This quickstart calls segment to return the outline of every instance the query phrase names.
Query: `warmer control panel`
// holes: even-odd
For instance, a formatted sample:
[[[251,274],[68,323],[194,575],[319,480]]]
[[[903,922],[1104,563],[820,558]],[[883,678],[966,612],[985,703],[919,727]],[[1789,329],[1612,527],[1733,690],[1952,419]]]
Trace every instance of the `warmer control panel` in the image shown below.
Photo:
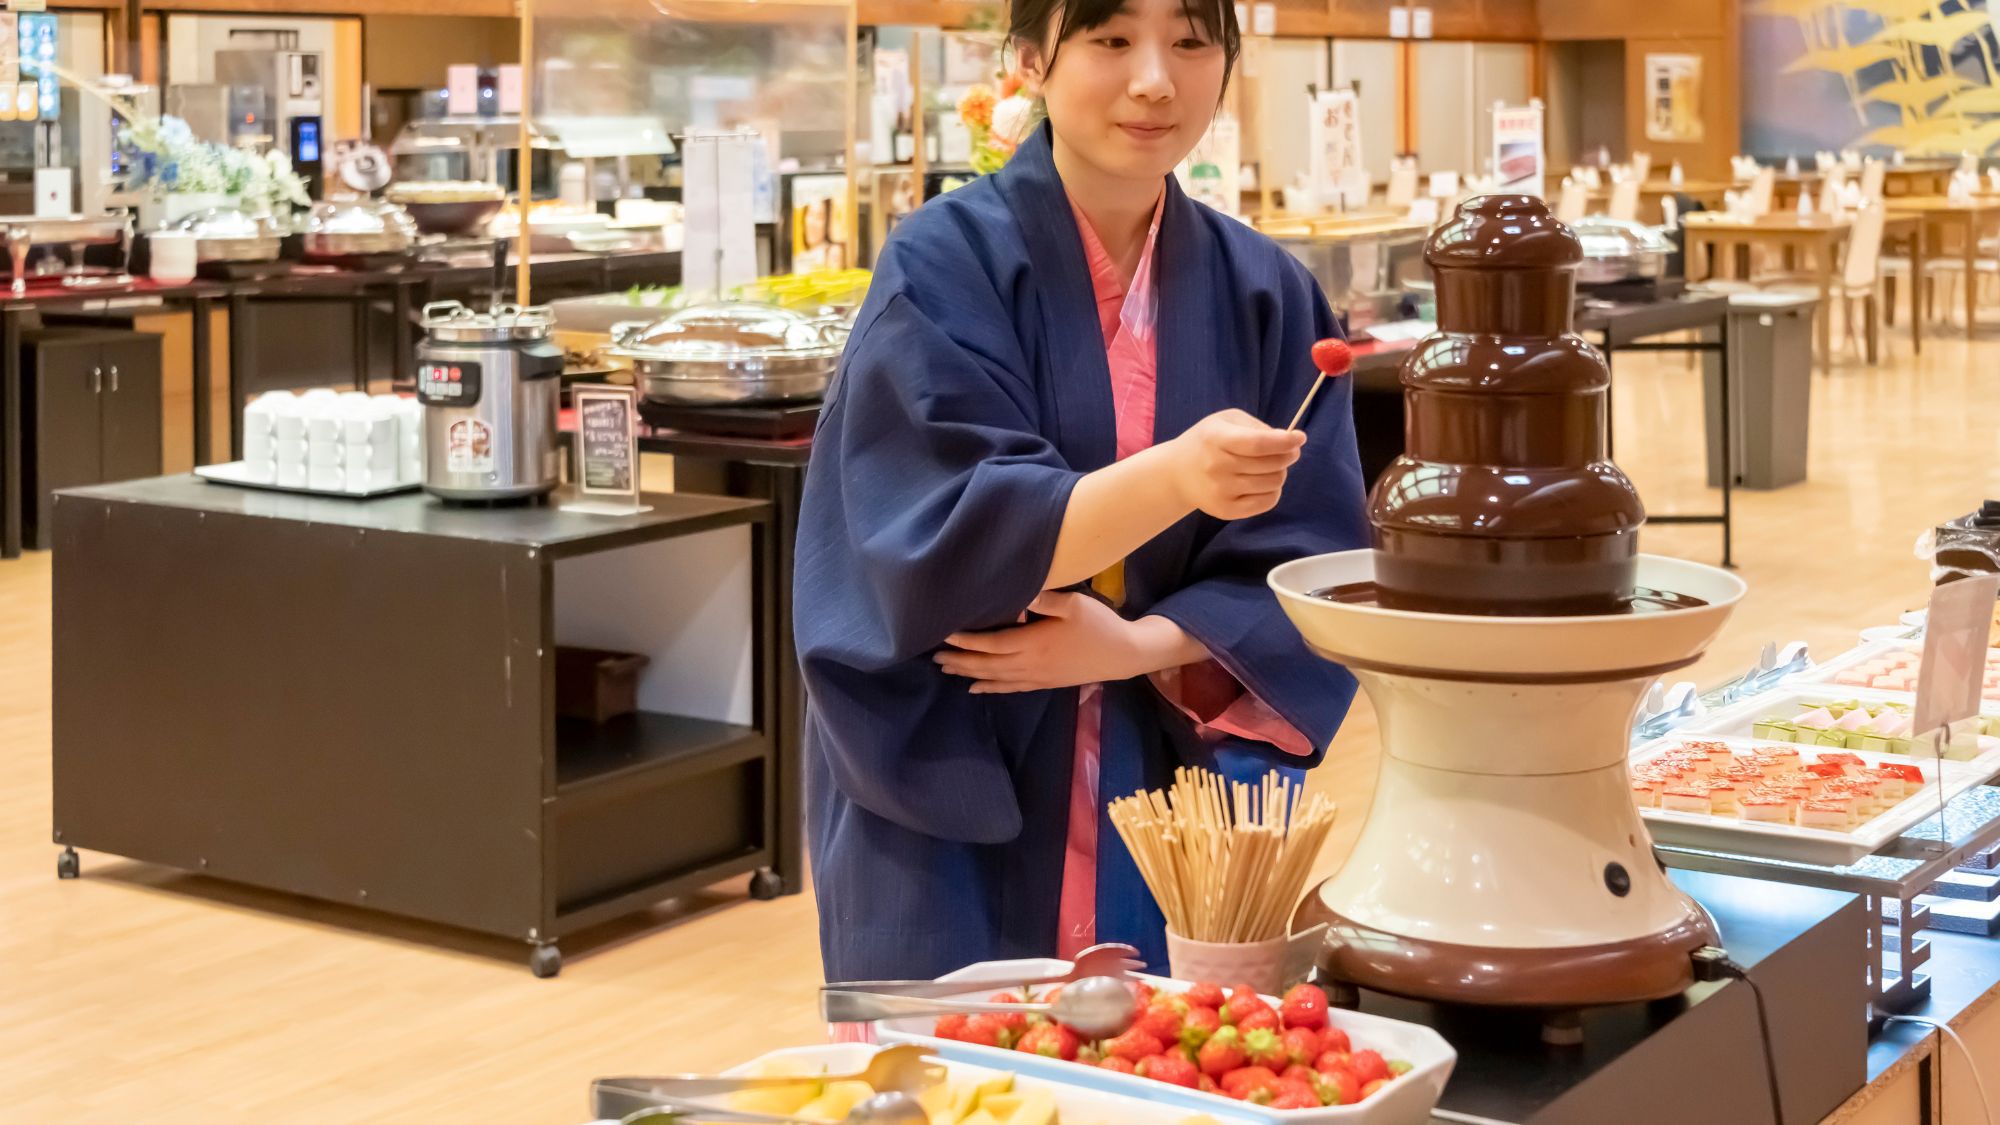
[[[418,369],[418,398],[427,406],[452,406],[469,407],[479,402],[481,386],[481,367],[476,361],[432,361],[420,363]]]

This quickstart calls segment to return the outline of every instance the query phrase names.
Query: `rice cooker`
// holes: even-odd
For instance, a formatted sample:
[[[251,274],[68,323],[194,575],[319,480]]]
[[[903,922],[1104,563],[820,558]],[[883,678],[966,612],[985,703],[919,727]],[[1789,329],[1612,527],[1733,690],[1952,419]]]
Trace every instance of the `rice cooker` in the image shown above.
[[[425,305],[421,323],[427,335],[417,348],[418,397],[424,408],[424,489],[448,502],[471,503],[526,500],[548,493],[559,483],[560,467],[557,431],[563,352],[550,340],[555,317],[549,307],[501,305],[479,313],[454,300]]]

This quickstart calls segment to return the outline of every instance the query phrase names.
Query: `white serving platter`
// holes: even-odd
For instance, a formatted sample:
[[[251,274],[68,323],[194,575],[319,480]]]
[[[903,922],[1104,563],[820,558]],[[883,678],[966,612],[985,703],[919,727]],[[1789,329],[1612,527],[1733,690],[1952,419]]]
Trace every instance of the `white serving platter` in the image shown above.
[[[1635,768],[1687,741],[1720,741],[1739,754],[1766,747],[1790,747],[1809,760],[1818,751],[1852,753],[1871,766],[1889,763],[1919,766],[1925,774],[1925,784],[1899,803],[1849,832],[1749,821],[1731,815],[1709,815],[1643,807],[1638,810],[1657,844],[1701,849],[1834,866],[1849,864],[1877,851],[1928,816],[1935,816],[1941,805],[1993,775],[1971,762],[1921,756],[1849,751],[1746,738],[1682,732],[1644,744],[1629,759]]]
[[[875,1033],[884,1043],[907,1042],[923,1044],[947,1062],[965,1063],[1170,1107],[1177,1121],[1201,1112],[1223,1120],[1278,1125],[1419,1125],[1428,1121],[1454,1066],[1457,1052],[1436,1032],[1426,1026],[1336,1008],[1328,1013],[1332,1024],[1348,1032],[1356,1048],[1374,1048],[1388,1058],[1409,1061],[1413,1069],[1369,1098],[1354,1105],[1292,1110],[1275,1110],[1160,1082],[1054,1058],[936,1038],[933,1018],[916,1017],[878,1022]],[[939,979],[967,983],[966,998],[983,999],[999,986],[1068,972],[1069,961],[1026,959],[978,963]],[[1184,991],[1192,983],[1142,975],[1138,978],[1164,991]]]
[[[420,487],[420,483],[415,481],[361,490],[323,490],[300,486],[288,486],[257,478],[251,474],[245,462],[238,461],[197,467],[193,470],[195,475],[211,482],[233,486],[295,494],[363,499],[411,491]]]
[[[1123,1095],[1044,1079],[1024,1073],[1017,1067],[988,1067],[956,1060],[939,1058],[951,1082],[981,1081],[1004,1071],[1015,1073],[1015,1091],[1045,1089],[1054,1099],[1062,1125],[1182,1125],[1192,1114],[1187,1110]],[[767,1063],[784,1062],[786,1070],[832,1074],[853,1073],[864,1068],[880,1046],[856,1043],[832,1043],[774,1050],[723,1072],[732,1077],[763,1073]],[[1225,1114],[1210,1114],[1229,1124],[1258,1120]],[[702,1099],[711,1105],[727,1107],[728,1097]]]

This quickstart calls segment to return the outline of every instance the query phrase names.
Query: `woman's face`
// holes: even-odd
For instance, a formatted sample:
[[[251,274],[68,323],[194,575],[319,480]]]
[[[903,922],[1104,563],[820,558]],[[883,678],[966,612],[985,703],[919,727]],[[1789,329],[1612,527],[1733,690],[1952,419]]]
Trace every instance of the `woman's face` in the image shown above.
[[[1105,174],[1126,179],[1156,180],[1171,172],[1197,144],[1212,121],[1226,79],[1226,51],[1190,19],[1181,0],[1129,0],[1106,24],[1078,31],[1062,43],[1053,68],[1048,68],[1046,47],[1060,26],[1061,10],[1054,15],[1043,45],[1021,44],[1021,61],[1030,88],[1044,99],[1055,135],[1072,153]]]
[[[816,248],[825,242],[828,236],[828,223],[827,212],[830,206],[825,200],[810,205],[804,209],[804,221],[803,242],[809,248]]]

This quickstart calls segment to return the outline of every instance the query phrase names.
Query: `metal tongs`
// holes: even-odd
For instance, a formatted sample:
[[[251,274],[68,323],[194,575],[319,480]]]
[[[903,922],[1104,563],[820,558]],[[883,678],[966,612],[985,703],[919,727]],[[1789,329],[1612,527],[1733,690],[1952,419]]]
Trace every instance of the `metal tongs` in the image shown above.
[[[863,1070],[847,1074],[772,1076],[703,1076],[624,1077],[597,1079],[592,1085],[592,1110],[599,1119],[618,1119],[624,1125],[645,1121],[662,1124],[691,1115],[690,1120],[753,1123],[812,1122],[816,1119],[780,1116],[711,1107],[689,1099],[808,1083],[863,1082],[876,1093],[843,1118],[841,1125],[927,1125],[928,1119],[915,1097],[944,1080],[943,1067],[926,1056],[925,1048],[906,1044],[877,1051]]]
[[[831,1023],[859,1023],[894,1018],[962,1013],[1024,1013],[1045,1015],[1091,1038],[1109,1038],[1125,1031],[1137,1016],[1137,1000],[1129,985],[1130,972],[1143,966],[1134,947],[1116,943],[1094,946],[1081,952],[1064,974],[1010,982],[914,980],[829,983],[821,992],[821,1015]],[[1004,1003],[948,999],[983,989],[1065,984],[1055,1003]]]

